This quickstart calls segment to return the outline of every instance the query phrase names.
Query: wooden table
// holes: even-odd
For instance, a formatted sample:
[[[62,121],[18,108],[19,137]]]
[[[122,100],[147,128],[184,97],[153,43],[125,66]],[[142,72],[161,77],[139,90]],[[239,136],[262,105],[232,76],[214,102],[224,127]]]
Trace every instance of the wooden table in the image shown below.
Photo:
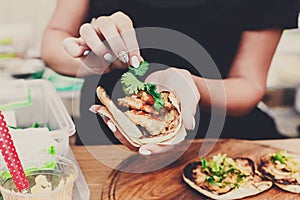
[[[91,193],[91,200],[96,200],[100,199],[102,188],[104,184],[107,177],[115,166],[116,166],[129,156],[134,154],[134,152],[127,151],[125,147],[121,145],[100,145],[98,146],[72,146],[73,152],[84,175]],[[300,154],[300,139],[286,139],[284,140],[263,140],[249,141],[247,142],[262,144],[267,145],[294,152]],[[200,142],[203,140],[197,140]],[[106,166],[109,165],[110,167]]]

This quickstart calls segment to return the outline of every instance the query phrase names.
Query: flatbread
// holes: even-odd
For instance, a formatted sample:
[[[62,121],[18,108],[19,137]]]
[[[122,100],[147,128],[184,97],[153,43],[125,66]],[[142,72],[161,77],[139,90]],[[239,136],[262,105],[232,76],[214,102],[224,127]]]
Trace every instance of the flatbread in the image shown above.
[[[300,194],[300,185],[299,180],[297,181],[293,180],[291,173],[293,172],[283,171],[279,169],[276,169],[275,165],[272,160],[271,162],[272,156],[272,154],[268,154],[261,157],[261,162],[259,168],[259,169],[263,177],[267,179],[272,181],[275,185],[285,191],[296,193]],[[294,154],[288,153],[288,156],[297,157],[300,161],[300,156]]]
[[[274,183],[275,185],[283,190],[294,193],[296,193],[300,194],[300,185],[287,185],[279,184],[275,182]]]
[[[255,174],[253,180],[247,180],[243,183],[236,189],[233,189],[226,193],[222,194],[217,194],[203,188],[198,185],[192,180],[191,175],[196,167],[201,162],[192,162],[194,163],[189,163],[184,169],[183,175],[182,176],[184,181],[191,187],[202,194],[210,198],[215,199],[239,199],[244,198],[250,196],[256,195],[265,191],[271,188],[272,186],[272,182],[270,181],[265,181],[260,177]]]
[[[217,195],[209,191],[203,189],[187,178],[183,175],[183,178],[186,183],[194,189],[206,196],[213,199],[218,199],[222,200],[227,199],[241,199],[249,196],[253,196],[263,192],[271,188],[272,186],[272,182],[268,181],[254,182],[245,182],[247,183],[241,185],[238,189],[231,190],[231,191],[225,194],[219,195]]]
[[[173,132],[164,135],[160,135],[149,137],[144,137],[142,133],[136,125],[120,110],[117,107],[113,102],[108,96],[104,89],[100,86],[98,86],[96,92],[99,99],[106,109],[101,109],[97,112],[104,115],[112,120],[112,121],[128,141],[130,143],[134,146],[137,147],[141,146],[145,144],[159,144],[163,145],[172,144],[176,144],[184,140],[184,139],[187,134],[182,122],[182,118],[180,112],[179,113],[179,124]],[[177,110],[180,111],[179,108],[179,103],[175,97],[171,92],[170,100]]]

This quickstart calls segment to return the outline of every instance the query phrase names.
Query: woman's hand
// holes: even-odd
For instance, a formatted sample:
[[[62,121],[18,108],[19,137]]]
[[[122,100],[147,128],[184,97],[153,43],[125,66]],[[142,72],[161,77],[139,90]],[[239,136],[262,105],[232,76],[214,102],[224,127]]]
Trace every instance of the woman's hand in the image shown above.
[[[175,68],[168,68],[168,69],[155,72],[151,74],[146,78],[145,82],[153,83],[162,86],[175,93],[176,97],[179,98],[180,103],[181,107],[182,117],[185,128],[192,131],[195,127],[195,120],[194,116],[200,99],[200,93],[199,93],[195,83],[190,72],[186,70]],[[158,86],[158,90],[160,89]]]
[[[141,154],[144,155],[148,155],[162,153],[167,151],[173,148],[173,146],[171,145],[162,145],[148,144],[144,145],[139,148],[136,147],[131,144],[130,143],[117,128],[113,122],[109,117],[99,113],[98,111],[101,109],[107,109],[103,106],[99,105],[94,105],[89,108],[89,110],[92,112],[96,114],[99,114],[108,127],[112,132],[117,139],[124,145],[129,149],[133,151],[137,151]]]
[[[80,28],[80,38],[68,37],[63,42],[65,50],[74,58],[80,58],[84,63],[92,72],[101,74],[103,73],[107,73],[113,69],[126,68],[129,64],[137,68],[142,60],[143,60],[140,54],[138,43],[132,21],[127,15],[121,12],[117,12],[109,16],[102,16],[94,20],[90,23],[83,24]]]
[[[131,144],[130,143],[117,128],[113,122],[109,117],[99,113],[98,111],[101,109],[107,109],[103,106],[99,105],[92,105],[89,110],[94,113],[97,114],[99,114],[108,127],[112,132],[117,139],[124,145],[129,149],[133,151],[137,151],[141,154],[144,155],[148,155],[162,153],[167,151],[173,148],[173,146],[171,145],[167,145],[169,146],[163,145],[147,144],[140,147],[141,148],[136,147]]]

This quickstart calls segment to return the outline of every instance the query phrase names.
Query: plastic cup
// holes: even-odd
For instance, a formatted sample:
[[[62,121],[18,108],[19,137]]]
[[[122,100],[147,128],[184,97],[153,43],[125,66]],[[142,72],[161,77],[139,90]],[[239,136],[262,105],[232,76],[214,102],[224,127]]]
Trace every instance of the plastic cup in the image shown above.
[[[8,174],[9,173],[6,165],[5,164],[0,167],[0,190],[4,200],[68,200],[72,200],[73,189],[74,183],[78,175],[78,170],[76,165],[71,161],[65,158],[57,156],[55,156],[45,164],[45,160],[28,160],[22,161],[23,166],[28,179],[31,192],[25,194],[18,192],[11,178]]]

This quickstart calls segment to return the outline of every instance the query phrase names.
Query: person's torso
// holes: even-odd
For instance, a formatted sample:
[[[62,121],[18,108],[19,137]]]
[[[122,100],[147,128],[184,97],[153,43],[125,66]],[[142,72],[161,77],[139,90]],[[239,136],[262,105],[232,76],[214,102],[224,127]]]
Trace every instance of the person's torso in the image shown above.
[[[98,17],[102,15],[109,15],[117,11],[121,11],[129,15],[133,22],[135,28],[148,27],[158,27],[171,29],[187,35],[196,41],[208,52],[220,71],[222,77],[226,77],[237,50],[242,31],[234,16],[238,15],[239,9],[235,9],[231,4],[219,3],[223,1],[215,0],[208,1],[206,0],[187,0],[183,1],[179,0],[133,0],[129,1],[123,0],[109,0],[95,1],[91,0],[90,13],[90,17]],[[192,69],[193,67],[184,59],[164,51],[153,50],[142,50],[142,54],[148,61],[181,68]]]

